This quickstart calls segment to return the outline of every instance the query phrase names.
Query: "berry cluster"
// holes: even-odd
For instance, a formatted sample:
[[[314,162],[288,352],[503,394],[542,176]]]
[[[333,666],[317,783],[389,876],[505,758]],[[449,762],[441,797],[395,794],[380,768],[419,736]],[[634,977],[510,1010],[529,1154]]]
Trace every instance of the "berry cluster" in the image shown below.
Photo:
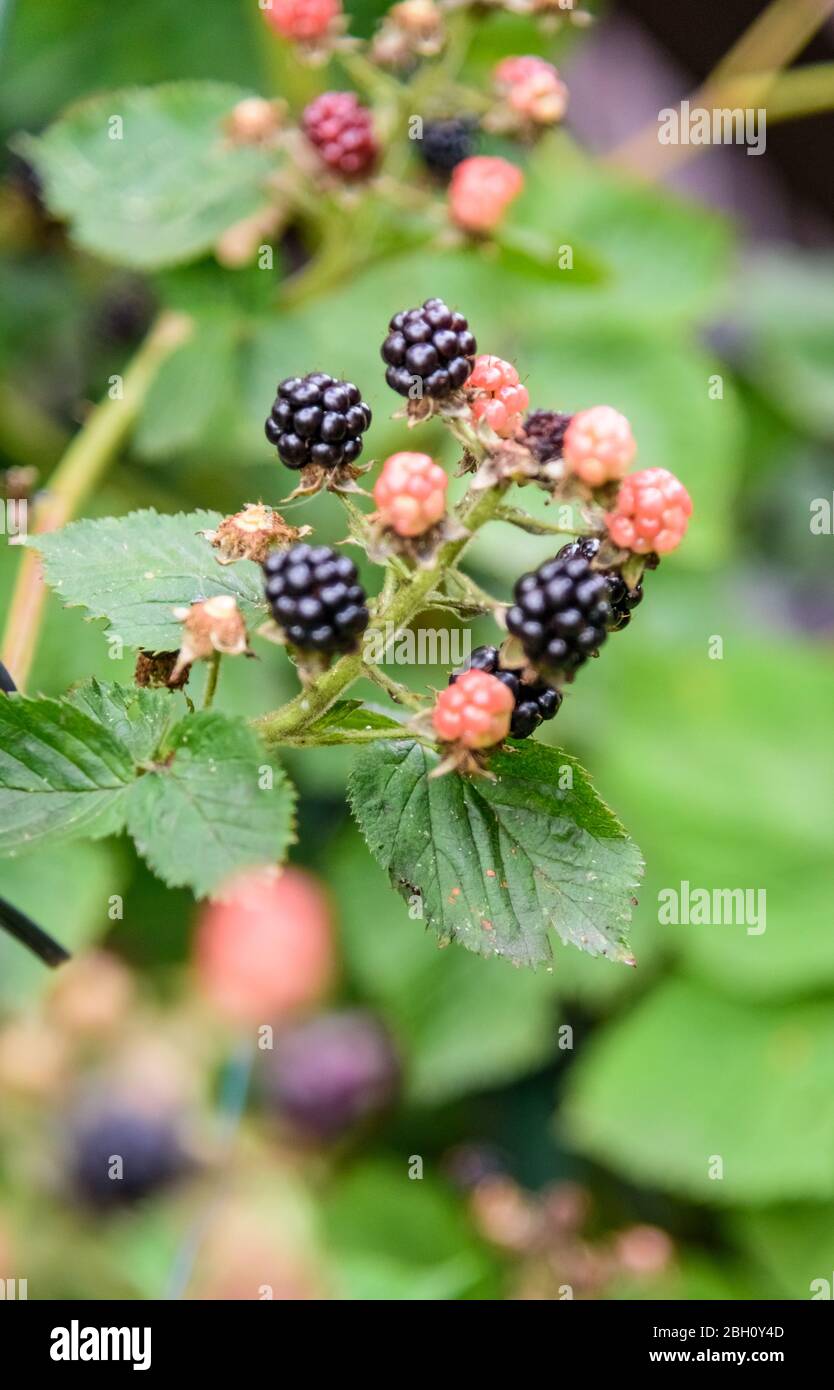
[[[292,645],[302,650],[334,654],[354,649],[369,620],[365,592],[358,582],[356,565],[348,556],[340,555],[328,546],[312,546],[302,543],[281,551],[274,551],[265,562],[265,591],[274,619]]]
[[[508,735],[515,704],[513,692],[497,677],[474,667],[462,673],[444,690],[438,695],[432,716],[435,731],[441,741],[448,743],[456,743],[467,749],[474,750],[491,748],[501,743]]]
[[[451,117],[425,122],[419,146],[423,161],[432,172],[439,175],[448,175],[461,163],[474,154],[477,127],[474,121],[466,118]]]
[[[470,376],[477,345],[465,317],[449,308],[441,298],[425,300],[424,306],[397,313],[390,321],[388,334],[381,348],[383,360],[387,363],[386,380],[389,386],[403,396],[415,398],[443,398],[463,386]]]
[[[304,133],[328,168],[345,178],[351,179],[364,177],[372,171],[377,161],[379,150],[374,133],[371,112],[360,104],[355,94],[350,92],[326,92],[305,108],[302,120]]]
[[[509,438],[515,435],[521,425],[522,415],[529,405],[529,395],[526,387],[520,384],[519,375],[515,367],[498,357],[489,355],[479,355],[475,360],[472,373],[467,383],[468,390],[472,392],[471,415],[476,422],[483,420],[495,433],[504,438]]]
[[[531,682],[524,681],[517,672],[502,667],[497,647],[484,645],[474,649],[465,669],[481,670],[501,681],[513,696],[514,706],[510,723],[510,736],[521,740],[532,734],[542,721],[552,719],[559,710],[563,698],[562,693],[542,680]],[[453,673],[448,683],[455,684],[463,673]]]
[[[443,469],[427,454],[405,451],[389,456],[372,491],[381,522],[403,537],[415,537],[423,534],[442,519],[445,510],[448,479]]]
[[[605,577],[591,570],[591,563],[583,554],[550,559],[533,572],[523,575],[515,585],[513,606],[508,610],[506,620],[509,631],[518,638],[531,663],[547,671],[570,677],[590,656],[595,655],[605,640],[612,617]]]
[[[266,437],[277,449],[282,462],[291,469],[299,469],[311,463],[329,469],[352,463],[362,452],[362,435],[370,426],[372,415],[370,407],[362,401],[359,389],[352,383],[335,379],[325,373],[315,372],[302,378],[292,377],[282,381],[265,428]]]

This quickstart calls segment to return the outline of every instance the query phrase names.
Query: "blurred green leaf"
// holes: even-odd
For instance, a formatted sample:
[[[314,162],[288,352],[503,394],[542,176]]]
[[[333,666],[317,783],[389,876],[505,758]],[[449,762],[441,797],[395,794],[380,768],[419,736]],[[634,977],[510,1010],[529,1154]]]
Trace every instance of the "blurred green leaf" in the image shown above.
[[[575,1064],[559,1123],[576,1147],[642,1186],[657,1186],[709,1204],[752,1206],[787,1198],[829,1198],[834,1196],[834,1113],[829,1102],[834,1082],[834,1022],[829,1005],[775,1006],[763,1010],[729,1001],[685,980],[670,980],[621,1021],[607,1027]],[[711,1179],[709,1170],[720,1160],[724,1176]]]
[[[140,416],[133,442],[136,452],[149,460],[157,460],[196,447],[213,432],[219,417],[235,408],[237,325],[234,319],[223,315],[201,319],[192,337],[164,362],[149,391]]]
[[[791,1204],[757,1211],[743,1212],[731,1217],[731,1229],[748,1252],[766,1271],[782,1297],[797,1300],[805,1300],[820,1297],[830,1301],[834,1287],[834,1205]],[[827,1281],[828,1291],[812,1286],[818,1279]]]
[[[29,543],[43,553],[47,580],[67,606],[83,605],[93,618],[107,618],[107,632],[129,646],[155,651],[180,649],[182,625],[174,616],[174,609],[214,595],[233,595],[250,627],[266,617],[260,569],[249,560],[221,566],[209,542],[198,533],[216,528],[222,518],[218,513],[202,511],[189,514],[161,515],[150,509],[123,517],[74,522],[56,532],[29,537]]]
[[[71,108],[40,137],[20,136],[15,145],[35,166],[44,181],[50,210],[71,222],[73,235],[81,246],[108,261],[146,269],[176,264],[210,251],[223,230],[258,211],[265,204],[264,180],[276,165],[276,154],[262,148],[232,144],[222,125],[236,103],[250,95],[246,90],[221,83],[177,82],[150,89],[130,88],[93,97]],[[121,120],[121,134],[114,135],[112,121]]]
[[[534,965],[553,959],[548,929],[587,953],[627,961],[626,931],[633,892],[643,867],[639,851],[593,789],[583,769],[565,753],[532,743],[491,757],[490,769],[497,780],[466,778],[455,773],[430,777],[440,759],[418,744],[383,745],[365,750],[352,771],[348,792],[352,809],[374,855],[387,871],[395,888],[408,900],[419,898],[427,919],[443,942],[456,941],[479,954],[503,956],[515,964]],[[572,785],[563,785],[568,771]]]
[[[528,1070],[543,1064],[553,1055],[557,1041],[557,1017],[553,994],[562,974],[545,972],[509,971],[499,962],[485,962],[464,951],[441,951],[432,933],[420,928],[369,857],[358,833],[349,826],[328,853],[324,869],[339,906],[342,945],[350,976],[365,998],[372,1000],[388,1017],[406,1053],[408,1095],[419,1104],[434,1104],[511,1081]]]

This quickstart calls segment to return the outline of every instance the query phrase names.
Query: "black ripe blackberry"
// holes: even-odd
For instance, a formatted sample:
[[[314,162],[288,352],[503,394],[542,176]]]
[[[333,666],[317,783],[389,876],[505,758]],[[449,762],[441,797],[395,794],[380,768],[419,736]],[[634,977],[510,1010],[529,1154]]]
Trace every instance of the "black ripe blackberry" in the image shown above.
[[[564,435],[572,417],[569,413],[541,410],[528,414],[524,426],[524,438],[528,447],[542,464],[562,457]]]
[[[424,162],[431,171],[439,175],[450,174],[456,166],[475,152],[477,125],[471,118],[450,117],[424,122],[422,138],[418,144]]]
[[[356,564],[349,557],[326,546],[313,547],[302,543],[285,550],[274,550],[264,563],[266,597],[276,622],[284,632],[289,642],[298,649],[331,653],[353,649],[368,624],[369,616],[364,589],[358,584]]]
[[[70,1140],[69,1170],[72,1187],[81,1200],[98,1207],[129,1204],[157,1191],[184,1174],[193,1165],[182,1146],[177,1128],[170,1118],[115,1103],[83,1117],[75,1124]]]
[[[352,383],[335,379],[325,373],[312,373],[302,378],[292,376],[279,384],[278,393],[265,427],[267,439],[274,444],[283,463],[291,469],[299,469],[311,463],[330,469],[354,462],[362,452],[362,435],[370,426],[372,417],[371,408],[362,400],[360,390]]]
[[[471,373],[477,345],[464,316],[451,310],[440,298],[426,300],[423,306],[398,313],[390,320],[389,333],[381,348],[382,359],[387,363],[386,380],[389,386],[403,396],[419,399],[423,397],[442,398],[463,386]]]
[[[519,639],[531,663],[549,672],[571,674],[596,652],[605,640],[612,615],[607,596],[608,588],[605,576],[592,570],[590,560],[582,554],[571,557],[554,558],[545,562],[537,571],[523,575],[514,586],[514,604],[508,611],[506,620],[509,631]]]
[[[562,694],[542,680],[530,683],[522,681],[518,673],[501,667],[498,648],[492,646],[480,646],[473,651],[464,669],[478,669],[493,675],[510,689],[515,701],[515,708],[511,719],[510,734],[517,739],[527,738],[543,720],[554,718],[562,702]],[[454,684],[461,672],[453,673],[448,684]]]
[[[642,582],[632,589],[628,588],[619,571],[615,569],[599,571],[605,579],[607,587],[607,597],[611,610],[611,618],[608,624],[609,631],[619,631],[626,627],[630,621],[632,611],[644,598]],[[592,561],[599,551],[600,540],[589,537],[569,543],[557,553],[557,559],[570,559],[580,556]]]

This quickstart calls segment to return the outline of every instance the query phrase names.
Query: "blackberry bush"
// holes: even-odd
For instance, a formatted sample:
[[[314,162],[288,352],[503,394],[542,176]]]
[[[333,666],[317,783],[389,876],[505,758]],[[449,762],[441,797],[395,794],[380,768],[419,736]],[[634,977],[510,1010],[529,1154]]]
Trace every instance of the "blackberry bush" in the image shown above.
[[[370,621],[365,592],[359,583],[356,565],[350,558],[326,546],[312,546],[302,543],[285,550],[273,551],[264,564],[266,597],[276,622],[292,645],[303,651],[330,653],[352,650]]]
[[[330,470],[355,462],[363,448],[362,436],[371,425],[372,409],[361,399],[361,392],[353,383],[336,379],[323,372],[313,372],[304,377],[287,378],[279,384],[276,398],[265,426],[266,438],[275,446],[282,461],[288,468],[296,470],[313,463]]]
[[[434,298],[425,301],[422,306],[395,314],[389,323],[389,333],[380,350],[387,365],[386,380],[390,388],[407,397],[442,399],[464,386],[472,371],[477,345],[466,318],[446,305],[442,299]]]

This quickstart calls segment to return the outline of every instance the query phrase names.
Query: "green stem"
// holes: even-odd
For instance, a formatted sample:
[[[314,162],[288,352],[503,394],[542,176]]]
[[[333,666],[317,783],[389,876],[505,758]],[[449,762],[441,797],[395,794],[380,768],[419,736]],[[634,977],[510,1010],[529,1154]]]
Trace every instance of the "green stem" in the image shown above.
[[[481,490],[470,489],[458,510],[458,519],[469,534],[446,542],[440,549],[433,566],[415,573],[409,581],[398,588],[389,603],[377,615],[374,628],[368,629],[367,638],[374,633],[395,635],[406,627],[424,608],[426,599],[447,569],[455,564],[475,532],[495,515],[507,483],[494,488]],[[296,735],[326,711],[366,670],[360,652],[343,656],[313,685],[303,691],[282,708],[255,720],[255,726],[268,742],[278,743]]]
[[[503,506],[497,509],[496,519],[504,521],[534,535],[555,535],[578,536],[595,534],[594,531],[584,530],[580,527],[574,526],[564,526],[556,523],[552,523],[532,517],[521,509]]]
[[[417,711],[425,708],[425,699],[399,682],[390,677],[377,666],[366,665],[363,674],[375,683],[396,703],[402,704]]]
[[[405,726],[399,727],[392,726],[385,728],[373,728],[365,730],[341,729],[335,728],[313,734],[305,734],[304,730],[293,736],[287,735],[281,739],[282,745],[291,747],[360,745],[378,741],[387,741],[409,740],[431,748],[435,746],[432,740]]]
[[[212,706],[216,692],[219,674],[221,658],[221,653],[215,651],[209,661],[203,703],[203,708],[208,710]]]

